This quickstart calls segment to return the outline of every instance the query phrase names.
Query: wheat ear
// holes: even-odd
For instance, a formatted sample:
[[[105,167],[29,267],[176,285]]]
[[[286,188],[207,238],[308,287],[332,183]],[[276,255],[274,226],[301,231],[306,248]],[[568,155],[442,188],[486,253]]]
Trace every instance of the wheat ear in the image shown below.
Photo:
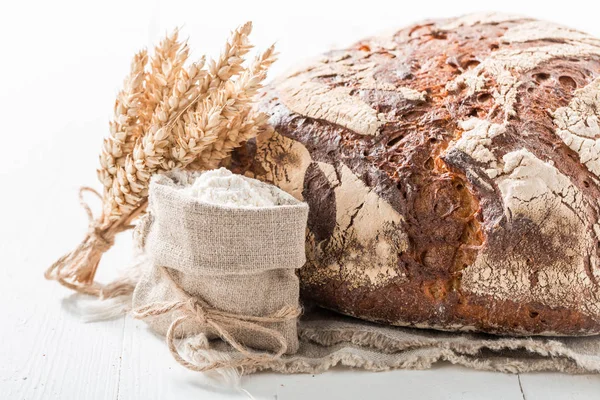
[[[46,272],[47,277],[79,292],[108,297],[121,292],[123,285],[102,286],[93,280],[102,255],[111,247],[117,234],[132,227],[132,222],[146,209],[149,182],[152,175],[170,169],[199,167],[205,169],[218,164],[236,146],[268,128],[265,115],[252,112],[253,98],[261,86],[268,68],[276,57],[272,47],[256,59],[248,69],[243,67],[244,57],[251,47],[247,38],[253,26],[248,22],[233,32],[218,60],[208,62],[208,68],[204,69],[204,58],[185,69],[189,51],[187,44],[179,41],[179,33],[177,29],[156,46],[147,71],[148,58],[145,52],[138,53],[132,63],[130,74],[117,98],[110,134],[103,144],[98,175],[105,189],[102,196],[91,188],[82,188],[81,194],[86,191],[94,193],[103,199],[103,213],[95,219],[86,203],[81,200],[90,220],[88,233],[78,247],[55,262]]]
[[[258,114],[252,115],[253,98],[262,87],[262,83],[266,77],[266,72],[270,65],[275,62],[277,56],[274,50],[274,46],[272,46],[255,59],[250,68],[244,71],[236,82],[228,82],[224,90],[215,95],[221,96],[220,103],[224,104],[222,115],[222,121],[218,139],[199,155],[198,160],[194,162],[193,169],[212,169],[217,167],[221,161],[228,156],[235,147],[252,138],[259,132],[261,126],[266,122],[267,118]]]
[[[150,61],[150,70],[146,77],[146,107],[142,116],[143,120],[146,124],[150,121],[158,105],[171,90],[175,82],[189,55],[189,48],[186,42],[182,43],[179,39],[179,29],[176,29],[164,39],[155,47],[153,56]]]
[[[110,135],[104,140],[100,157],[100,163],[101,167],[98,171],[98,176],[105,188],[110,188],[118,166],[124,164],[124,155],[132,150],[126,146],[134,139],[140,136],[142,129],[139,123],[139,116],[141,109],[144,105],[144,89],[145,67],[148,61],[147,52],[143,50],[136,54],[132,60],[130,73],[124,82],[124,87],[117,97],[114,108],[114,116],[110,124]]]
[[[188,81],[192,73],[188,70],[171,84],[167,82],[167,86],[174,90],[170,93],[163,88],[163,98],[157,105],[151,118],[149,129],[135,146],[131,155],[126,158],[124,167],[117,170],[117,178],[113,181],[112,196],[115,201],[111,206],[110,215],[114,219],[134,209],[141,200],[146,197],[150,178],[156,172],[172,169],[177,164],[169,161],[168,152],[179,139],[172,135],[173,127],[185,112],[194,112],[195,106],[212,91],[219,90],[234,76],[242,71],[243,56],[251,49],[247,38],[251,31],[251,22],[232,32],[230,39],[226,42],[225,48],[218,60],[209,62],[209,73],[197,71],[192,82]],[[175,46],[177,37],[174,33],[170,39],[164,42],[165,53],[172,57],[177,53],[170,49]],[[155,82],[151,77],[147,82]],[[153,92],[157,85],[153,84]],[[162,79],[155,80],[160,83]]]

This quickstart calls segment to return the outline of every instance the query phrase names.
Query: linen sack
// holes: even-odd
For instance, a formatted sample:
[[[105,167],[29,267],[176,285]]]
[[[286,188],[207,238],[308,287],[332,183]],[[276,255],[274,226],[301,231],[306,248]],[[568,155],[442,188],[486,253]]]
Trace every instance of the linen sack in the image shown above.
[[[139,246],[145,248],[152,261],[134,292],[134,307],[140,308],[157,301],[175,301],[203,297],[214,306],[229,311],[264,315],[287,305],[298,305],[298,282],[293,271],[304,263],[304,232],[307,213],[306,207],[294,208],[299,203],[282,193],[282,203],[286,210],[270,210],[271,219],[250,217],[237,213],[223,212],[222,208],[202,205],[180,193],[180,188],[189,183],[194,175],[173,174],[155,178],[150,187],[150,212],[135,228]],[[600,373],[600,336],[574,338],[558,337],[515,338],[463,332],[447,332],[380,325],[348,317],[314,307],[308,307],[296,327],[295,320],[274,324],[261,324],[281,331],[289,344],[283,357],[243,365],[242,374],[251,374],[265,369],[285,373],[320,373],[337,365],[376,371],[392,369],[425,369],[443,361],[476,369],[515,373],[537,371],[559,371],[567,373]],[[216,367],[225,368],[243,363],[245,356],[226,342],[213,341],[210,351],[199,352],[203,357],[190,357],[203,362],[210,353],[210,359],[227,361]],[[179,312],[147,319],[153,329],[164,335]],[[258,348],[275,348],[268,338],[236,332],[236,336],[242,336],[246,345]],[[213,339],[216,335],[192,320],[188,320],[178,332],[178,336],[207,333]],[[274,229],[256,228],[255,222],[266,226]],[[239,225],[238,218],[246,222]],[[263,214],[260,208],[255,214]],[[201,249],[198,243],[206,243]]]
[[[243,347],[292,354],[298,350],[297,322],[299,313],[299,283],[295,270],[305,264],[305,235],[308,206],[273,186],[272,190],[278,205],[266,207],[235,207],[215,205],[201,202],[182,189],[191,184],[200,173],[174,172],[153,177],[149,189],[148,213],[137,226],[134,236],[150,261],[133,293],[133,314],[143,318],[158,334],[167,335],[174,322],[180,321],[175,333],[177,338],[203,334],[209,339],[218,337],[233,340]],[[272,331],[285,341],[284,347],[273,336]],[[158,308],[165,312],[151,313],[143,311]],[[182,306],[168,308],[174,304]]]

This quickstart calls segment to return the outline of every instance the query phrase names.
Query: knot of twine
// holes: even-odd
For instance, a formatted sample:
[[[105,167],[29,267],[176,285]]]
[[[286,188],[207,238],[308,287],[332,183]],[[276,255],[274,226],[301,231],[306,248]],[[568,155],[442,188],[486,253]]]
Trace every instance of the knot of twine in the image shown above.
[[[188,308],[194,313],[197,320],[201,325],[206,325],[208,321],[207,318],[206,312],[204,311],[205,307],[203,307],[198,299],[191,297],[188,301]]]
[[[264,327],[259,323],[281,323],[298,318],[301,313],[300,307],[285,306],[274,313],[266,316],[253,316],[226,312],[212,307],[199,298],[186,294],[187,300],[168,302],[155,302],[133,310],[133,317],[140,319],[162,315],[175,311],[181,311],[182,315],[173,320],[167,331],[166,340],[169,350],[176,361],[181,365],[193,371],[203,372],[220,368],[232,368],[256,366],[279,359],[287,350],[287,342],[282,334],[277,330]],[[212,361],[201,353],[197,353],[204,361],[203,365],[192,363],[181,356],[175,342],[177,328],[186,321],[195,322],[200,326],[213,329],[220,338],[244,356],[242,359],[222,361]],[[250,331],[262,334],[278,343],[278,351],[271,353],[257,353],[251,351],[237,340],[232,333],[233,330],[238,331]],[[159,268],[181,292],[185,292],[173,279],[171,275],[163,266]],[[203,344],[205,350],[208,350],[208,341]]]
[[[86,238],[95,244],[95,247],[98,251],[103,253],[107,251],[114,245],[115,237],[113,234],[109,234],[105,225],[101,221],[94,218],[93,213],[88,203],[84,200],[83,195],[85,191],[92,193],[102,200],[102,196],[97,191],[89,187],[81,187],[79,193],[79,198],[81,206],[83,207],[88,217],[88,230]]]
[[[132,212],[114,221],[106,221],[102,216],[95,218],[90,207],[83,196],[86,191],[102,199],[101,195],[95,189],[88,187],[80,187],[79,192],[79,201],[88,217],[88,231],[81,243],[72,251],[61,257],[46,270],[45,275],[46,279],[54,279],[63,285],[78,292],[98,296],[103,296],[102,286],[94,282],[94,277],[102,255],[111,248],[114,244],[116,234],[132,227],[129,223],[143,211],[145,204],[144,202]]]

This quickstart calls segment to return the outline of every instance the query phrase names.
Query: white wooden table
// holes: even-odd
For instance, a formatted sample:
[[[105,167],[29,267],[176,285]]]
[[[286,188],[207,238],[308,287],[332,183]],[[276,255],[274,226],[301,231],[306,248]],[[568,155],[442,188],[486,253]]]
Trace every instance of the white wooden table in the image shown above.
[[[92,2],[62,1],[0,4],[0,79],[1,153],[0,176],[0,399],[123,399],[248,398],[244,393],[207,387],[204,377],[184,370],[172,360],[162,340],[149,332],[143,323],[124,317],[108,322],[85,324],[69,311],[69,291],[43,279],[43,270],[64,252],[78,244],[88,223],[76,200],[78,185],[97,185],[95,175],[98,154],[115,96],[134,50],[151,43],[173,26],[183,26],[183,32],[190,35],[194,55],[217,53],[230,29],[250,18],[255,22],[254,42],[262,49],[276,39],[282,56],[273,73],[277,73],[304,58],[388,28],[399,27],[419,18],[448,16],[478,10],[480,2],[420,2],[410,5],[395,1],[386,6],[382,1],[343,2],[303,1],[295,4],[282,2],[232,2],[208,5],[195,1],[124,2],[115,0]],[[600,376],[569,376],[558,374],[534,374],[512,375],[473,371],[447,364],[430,370],[375,373],[338,369],[317,376],[261,374],[243,379],[243,386],[254,398],[281,399],[332,398],[423,399],[600,399]],[[503,1],[503,10],[520,12],[564,22],[600,36],[597,14],[583,1],[569,1],[569,7],[543,8],[518,1]],[[130,261],[130,239],[124,234],[102,263],[100,278],[108,280]]]

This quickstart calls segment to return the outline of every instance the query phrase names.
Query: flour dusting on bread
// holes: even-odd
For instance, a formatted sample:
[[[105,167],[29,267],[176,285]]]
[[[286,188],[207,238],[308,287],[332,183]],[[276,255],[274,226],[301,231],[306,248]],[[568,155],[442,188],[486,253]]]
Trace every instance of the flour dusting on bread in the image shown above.
[[[600,333],[600,40],[572,28],[518,16],[487,13],[435,21],[427,21],[378,37],[365,39],[348,48],[329,52],[274,82],[268,89],[260,109],[269,113],[276,132],[258,137],[252,162],[242,166],[246,174],[275,184],[308,203],[307,263],[300,272],[303,298],[352,316],[389,324],[519,335],[587,335]]]

